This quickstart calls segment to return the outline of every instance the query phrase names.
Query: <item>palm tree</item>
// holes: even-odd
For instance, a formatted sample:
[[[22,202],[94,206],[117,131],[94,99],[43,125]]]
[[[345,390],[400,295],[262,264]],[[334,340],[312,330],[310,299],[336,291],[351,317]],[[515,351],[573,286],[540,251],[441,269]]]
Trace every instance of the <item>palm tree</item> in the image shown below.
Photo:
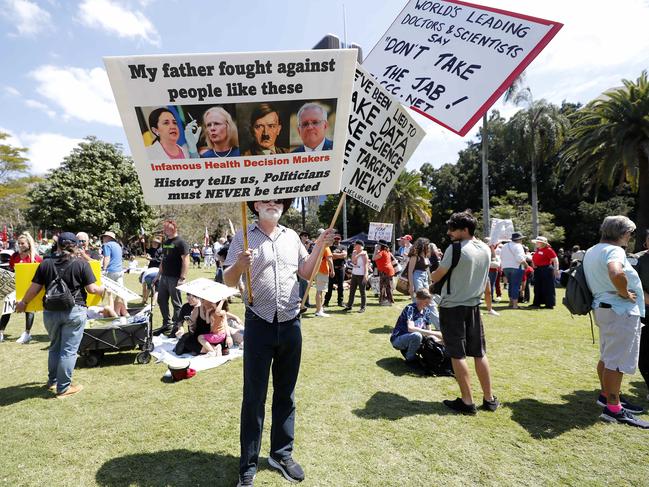
[[[580,187],[590,188],[600,185],[607,185],[610,189],[617,183],[628,182],[638,194],[638,212],[637,221],[640,238],[636,238],[636,251],[641,249],[645,230],[649,227],[649,80],[644,70],[636,81],[623,80],[623,87],[610,90],[575,114],[575,123],[570,132],[572,141],[564,153],[564,159],[575,164],[567,179],[567,187],[574,189]]]
[[[399,176],[392,189],[380,214],[383,221],[391,221],[395,223],[395,232],[393,232],[393,241],[395,234],[401,234],[402,229],[412,221],[420,224],[429,225],[431,217],[431,210],[430,201],[432,196],[426,188],[422,185],[420,172],[415,171],[411,171],[403,170]]]
[[[532,230],[534,237],[539,234],[538,213],[537,170],[542,162],[554,157],[563,143],[564,137],[569,125],[568,119],[561,113],[560,108],[544,100],[539,100],[530,103],[529,107],[516,113],[507,125],[510,141],[512,145],[514,156],[530,167],[531,178]]]
[[[488,131],[488,110],[483,114],[483,120],[481,136],[482,156],[482,191],[483,213],[483,231],[484,235],[489,235],[490,231],[489,185],[488,178],[488,146],[489,142]],[[518,106],[523,103],[530,103],[532,96],[529,87],[523,86],[525,81],[525,73],[521,73],[521,75],[517,76],[505,92],[503,99],[504,103],[511,103]]]

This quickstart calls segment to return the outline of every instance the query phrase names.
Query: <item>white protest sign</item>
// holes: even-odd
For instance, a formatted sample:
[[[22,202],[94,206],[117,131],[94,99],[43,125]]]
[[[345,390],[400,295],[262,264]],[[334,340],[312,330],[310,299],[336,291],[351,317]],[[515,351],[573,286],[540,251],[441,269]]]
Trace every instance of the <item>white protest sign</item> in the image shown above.
[[[382,208],[399,174],[403,169],[412,154],[425,135],[425,131],[417,124],[403,107],[361,66],[357,64],[348,127],[348,137],[345,147],[345,155],[341,191],[377,211]]]
[[[392,237],[393,227],[393,223],[386,223],[370,222],[369,226],[368,235],[368,240],[377,241],[382,240],[387,241],[391,241]]]
[[[339,193],[356,51],[337,50],[117,57],[108,57],[104,60],[146,201],[150,204],[190,204],[231,202]],[[305,117],[299,122],[297,114],[305,104],[315,104],[319,117]],[[305,152],[305,146],[316,150]]]
[[[178,290],[191,294],[212,303],[217,303],[232,296],[239,294],[238,290],[206,278],[199,278],[177,287]]]
[[[141,296],[104,275],[101,275],[101,284],[105,287],[107,291],[120,297],[127,303],[131,301],[141,300],[143,298]]]
[[[15,274],[7,269],[0,268],[0,299],[3,299],[10,294],[16,290],[15,282]]]
[[[507,241],[511,239],[511,236],[514,231],[514,227],[513,223],[511,219],[503,219],[491,218],[490,245],[495,245],[499,242],[503,241]]]
[[[13,292],[9,294],[4,298],[3,302],[2,315],[15,313],[16,298],[16,294],[14,290]]]
[[[402,103],[459,135],[465,135],[550,41],[562,27],[560,23],[489,7],[476,5],[456,0],[411,0],[405,7],[362,64]]]

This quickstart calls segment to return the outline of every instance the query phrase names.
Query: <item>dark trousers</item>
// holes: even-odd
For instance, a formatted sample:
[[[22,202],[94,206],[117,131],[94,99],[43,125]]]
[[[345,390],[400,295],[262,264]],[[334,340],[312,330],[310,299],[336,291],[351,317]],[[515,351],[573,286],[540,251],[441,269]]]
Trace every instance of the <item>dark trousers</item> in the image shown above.
[[[25,330],[29,333],[33,325],[34,319],[34,312],[25,312]],[[6,328],[10,320],[11,314],[6,314],[1,316],[0,321],[0,332],[3,332]]]
[[[349,298],[347,306],[348,308],[352,307],[354,302],[355,294],[357,287],[360,289],[361,301],[361,308],[365,308],[366,304],[366,284],[362,282],[365,276],[359,275],[352,275],[350,283]]]
[[[548,307],[554,307],[556,303],[556,296],[554,276],[554,269],[550,266],[542,266],[536,268],[534,272],[534,295],[533,306],[539,306],[544,305]]]
[[[273,390],[270,453],[279,458],[286,458],[292,454],[294,439],[295,409],[294,391],[298,376],[301,356],[302,338],[299,316],[291,321],[270,323],[261,319],[250,310],[246,310],[245,321],[245,346],[243,358],[243,397],[241,410],[240,441],[241,448],[240,475],[249,472],[257,472],[265,412],[265,405],[270,371],[272,370]]]
[[[334,277],[329,277],[328,289],[325,295],[324,302],[324,306],[328,306],[333,293],[334,285],[337,285],[337,299],[338,305],[342,306],[344,297],[343,296],[344,271],[344,267],[334,267]]]
[[[649,307],[645,307],[645,318],[641,319],[645,325],[641,331],[640,349],[639,352],[638,367],[647,387],[649,388],[649,323]]]
[[[162,326],[165,328],[170,328],[173,324],[178,322],[179,313],[182,303],[181,292],[177,290],[178,278],[171,277],[162,275],[158,283],[158,303],[163,320]],[[173,310],[173,315],[170,317],[169,303],[169,299],[171,299]]]

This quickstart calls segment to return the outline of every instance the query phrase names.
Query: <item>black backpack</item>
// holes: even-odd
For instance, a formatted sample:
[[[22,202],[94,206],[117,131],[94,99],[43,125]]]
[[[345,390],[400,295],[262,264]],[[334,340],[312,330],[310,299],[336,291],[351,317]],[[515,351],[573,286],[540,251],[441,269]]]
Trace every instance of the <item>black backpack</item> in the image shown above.
[[[417,353],[420,359],[422,367],[430,374],[435,375],[447,376],[452,375],[452,368],[451,361],[446,352],[445,346],[438,342],[431,336],[427,336],[423,338],[422,343]]]
[[[571,270],[564,273],[568,275],[565,294],[562,302],[572,315],[589,315],[591,326],[591,334],[593,342],[595,342],[594,335],[594,330],[591,311],[592,311],[593,296],[588,286],[583,268],[583,264],[580,263]]]
[[[434,294],[441,295],[443,286],[446,282],[446,293],[449,294],[451,293],[450,281],[453,269],[457,266],[460,259],[461,253],[461,242],[454,242],[452,245],[452,259],[451,266],[448,271],[440,281],[433,283],[430,290]]]
[[[70,290],[67,284],[61,277],[56,268],[56,266],[52,261],[52,265],[56,277],[46,287],[45,293],[43,297],[43,306],[46,311],[69,311],[75,304],[75,298],[73,294]],[[65,268],[66,270],[70,266],[70,262]]]

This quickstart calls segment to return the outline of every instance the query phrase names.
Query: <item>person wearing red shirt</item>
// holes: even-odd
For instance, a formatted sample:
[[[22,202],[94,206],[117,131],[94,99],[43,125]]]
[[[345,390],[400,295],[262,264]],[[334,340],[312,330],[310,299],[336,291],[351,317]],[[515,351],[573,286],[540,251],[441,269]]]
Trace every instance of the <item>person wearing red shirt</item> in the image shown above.
[[[552,309],[556,303],[555,278],[559,277],[559,266],[557,254],[550,246],[546,237],[539,236],[531,241],[537,246],[532,258],[534,270],[534,298],[531,307],[541,307],[543,304],[547,309]]]
[[[388,243],[384,241],[379,241],[378,250],[373,257],[373,260],[379,272],[380,281],[379,282],[379,298],[381,306],[391,306],[394,302],[392,291],[392,278],[395,273],[392,263],[393,257],[390,251]]]
[[[25,232],[19,236],[17,240],[18,252],[13,253],[9,262],[9,269],[15,273],[15,265],[19,263],[27,263],[42,262],[42,258],[37,253],[35,242],[29,233]],[[25,312],[25,330],[21,335],[16,342],[22,344],[27,344],[31,339],[31,330],[34,320],[34,312]],[[0,342],[4,341],[4,332],[12,315],[6,314],[1,316],[0,321]]]

